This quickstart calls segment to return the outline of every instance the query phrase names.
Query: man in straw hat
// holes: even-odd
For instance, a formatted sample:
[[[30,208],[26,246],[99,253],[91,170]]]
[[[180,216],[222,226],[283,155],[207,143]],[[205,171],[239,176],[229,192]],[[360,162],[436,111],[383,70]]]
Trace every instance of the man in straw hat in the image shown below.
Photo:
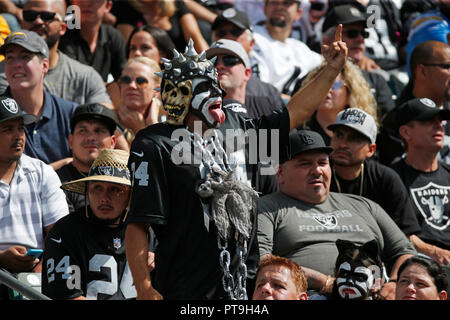
[[[62,189],[86,195],[86,203],[84,207],[60,220],[46,239],[42,277],[42,293],[54,299],[95,299],[99,300],[116,299],[132,299],[136,297],[136,292],[126,259],[125,242],[125,227],[124,222],[127,216],[130,197],[130,174],[127,168],[128,153],[122,150],[104,149],[93,163],[87,177],[63,184]]]

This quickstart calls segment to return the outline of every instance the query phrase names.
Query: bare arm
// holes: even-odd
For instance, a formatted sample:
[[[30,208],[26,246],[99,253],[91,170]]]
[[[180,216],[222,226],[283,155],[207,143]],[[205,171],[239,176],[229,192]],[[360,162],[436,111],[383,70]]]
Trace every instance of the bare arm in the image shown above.
[[[192,0],[184,0],[185,3],[188,8],[197,19],[206,21],[212,24],[216,18],[217,14],[200,4]]]
[[[348,51],[345,43],[341,41],[342,37],[342,25],[339,25],[336,31],[335,37],[336,41],[329,46],[324,45],[322,49],[322,53],[327,63],[326,67],[310,82],[293,96],[288,103],[287,107],[290,117],[290,128],[291,130],[297,127],[310,117],[326,96],[336,78],[342,69],[346,61]]]
[[[126,230],[125,240],[126,242],[126,254],[137,292],[137,299],[142,300],[159,300],[163,298],[152,286],[150,277],[149,264],[148,243],[147,236],[149,225],[143,224],[129,223]]]
[[[302,266],[302,268],[305,273],[306,279],[307,277],[308,286],[308,290],[314,290],[318,292],[325,293],[330,293],[332,292],[332,288],[335,278],[331,276],[326,275],[318,271]]]
[[[417,251],[426,255],[437,261],[439,264],[448,265],[450,262],[450,251],[433,245],[429,244],[425,242],[415,235],[410,235],[408,238],[414,245]]]
[[[187,43],[191,38],[194,42],[194,46],[196,51],[200,53],[201,52],[209,48],[208,44],[201,33],[200,29],[196,20],[192,13],[184,14],[180,19],[181,30],[183,31],[183,35]]]
[[[10,0],[0,0],[0,12],[14,14],[12,15],[16,16],[19,21],[19,23],[23,20],[22,11],[22,9],[18,7]]]
[[[72,162],[73,160],[72,156],[67,158],[64,158],[49,164],[55,171],[68,164]]]
[[[395,296],[396,282],[386,282],[381,289],[380,294],[384,299],[389,300],[395,300]],[[397,273],[399,268],[404,261],[409,258],[413,256],[414,255],[409,254],[405,254],[398,257],[393,266],[391,272],[389,276],[390,279],[395,280],[397,279]]]

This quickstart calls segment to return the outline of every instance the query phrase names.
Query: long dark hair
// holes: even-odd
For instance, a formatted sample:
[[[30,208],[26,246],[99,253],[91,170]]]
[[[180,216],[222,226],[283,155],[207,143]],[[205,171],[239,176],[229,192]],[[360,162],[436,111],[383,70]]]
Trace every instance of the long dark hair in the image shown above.
[[[129,59],[130,49],[130,45],[132,37],[137,33],[141,31],[145,31],[151,35],[155,41],[159,51],[161,57],[166,57],[171,60],[173,53],[173,49],[176,47],[167,32],[157,27],[152,26],[148,25],[144,25],[140,26],[134,28],[129,37],[127,43],[126,50],[127,56]]]

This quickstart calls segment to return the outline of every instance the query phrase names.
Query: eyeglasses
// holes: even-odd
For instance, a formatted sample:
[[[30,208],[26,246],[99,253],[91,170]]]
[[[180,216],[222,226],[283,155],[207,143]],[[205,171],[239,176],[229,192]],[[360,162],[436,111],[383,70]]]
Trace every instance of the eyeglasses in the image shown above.
[[[54,20],[55,20],[55,18],[61,22],[63,21],[62,17],[57,13],[55,12],[41,11],[27,10],[23,10],[23,17],[25,21],[32,22],[36,20],[38,16],[45,22],[50,22]]]
[[[136,85],[141,88],[144,88],[148,86],[148,79],[147,79],[143,77],[137,77],[134,79],[133,79],[129,76],[122,76],[121,78],[120,76],[119,83],[122,84],[126,84],[128,85],[135,81]]]
[[[216,68],[218,64],[221,59],[223,65],[226,67],[231,67],[236,65],[237,64],[242,63],[240,59],[238,57],[229,55],[226,55],[221,57],[219,56],[218,55],[214,65]]]
[[[360,35],[365,39],[369,37],[369,32],[365,31],[367,30],[350,29],[343,32],[346,36],[346,37],[350,39],[354,39],[358,37]]]
[[[230,30],[221,29],[216,31],[217,33],[217,38],[223,38],[230,34],[231,36],[238,37],[246,30],[238,28],[234,28]]]
[[[338,80],[334,82],[331,88],[334,91],[336,91],[340,89],[345,85],[344,81],[340,80]]]
[[[448,63],[431,63],[427,64],[425,63],[422,65],[427,66],[436,66],[446,70],[449,70],[450,68],[450,62],[446,62]]]

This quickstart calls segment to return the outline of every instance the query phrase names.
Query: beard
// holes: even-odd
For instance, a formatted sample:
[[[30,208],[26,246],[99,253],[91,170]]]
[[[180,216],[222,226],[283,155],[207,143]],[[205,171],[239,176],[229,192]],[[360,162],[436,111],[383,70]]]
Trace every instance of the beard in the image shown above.
[[[270,25],[274,27],[279,27],[283,28],[287,26],[286,20],[278,18],[270,18],[269,21]]]
[[[56,35],[46,35],[48,36],[44,39],[49,49],[53,48],[59,40],[60,38],[59,34],[54,34]]]

